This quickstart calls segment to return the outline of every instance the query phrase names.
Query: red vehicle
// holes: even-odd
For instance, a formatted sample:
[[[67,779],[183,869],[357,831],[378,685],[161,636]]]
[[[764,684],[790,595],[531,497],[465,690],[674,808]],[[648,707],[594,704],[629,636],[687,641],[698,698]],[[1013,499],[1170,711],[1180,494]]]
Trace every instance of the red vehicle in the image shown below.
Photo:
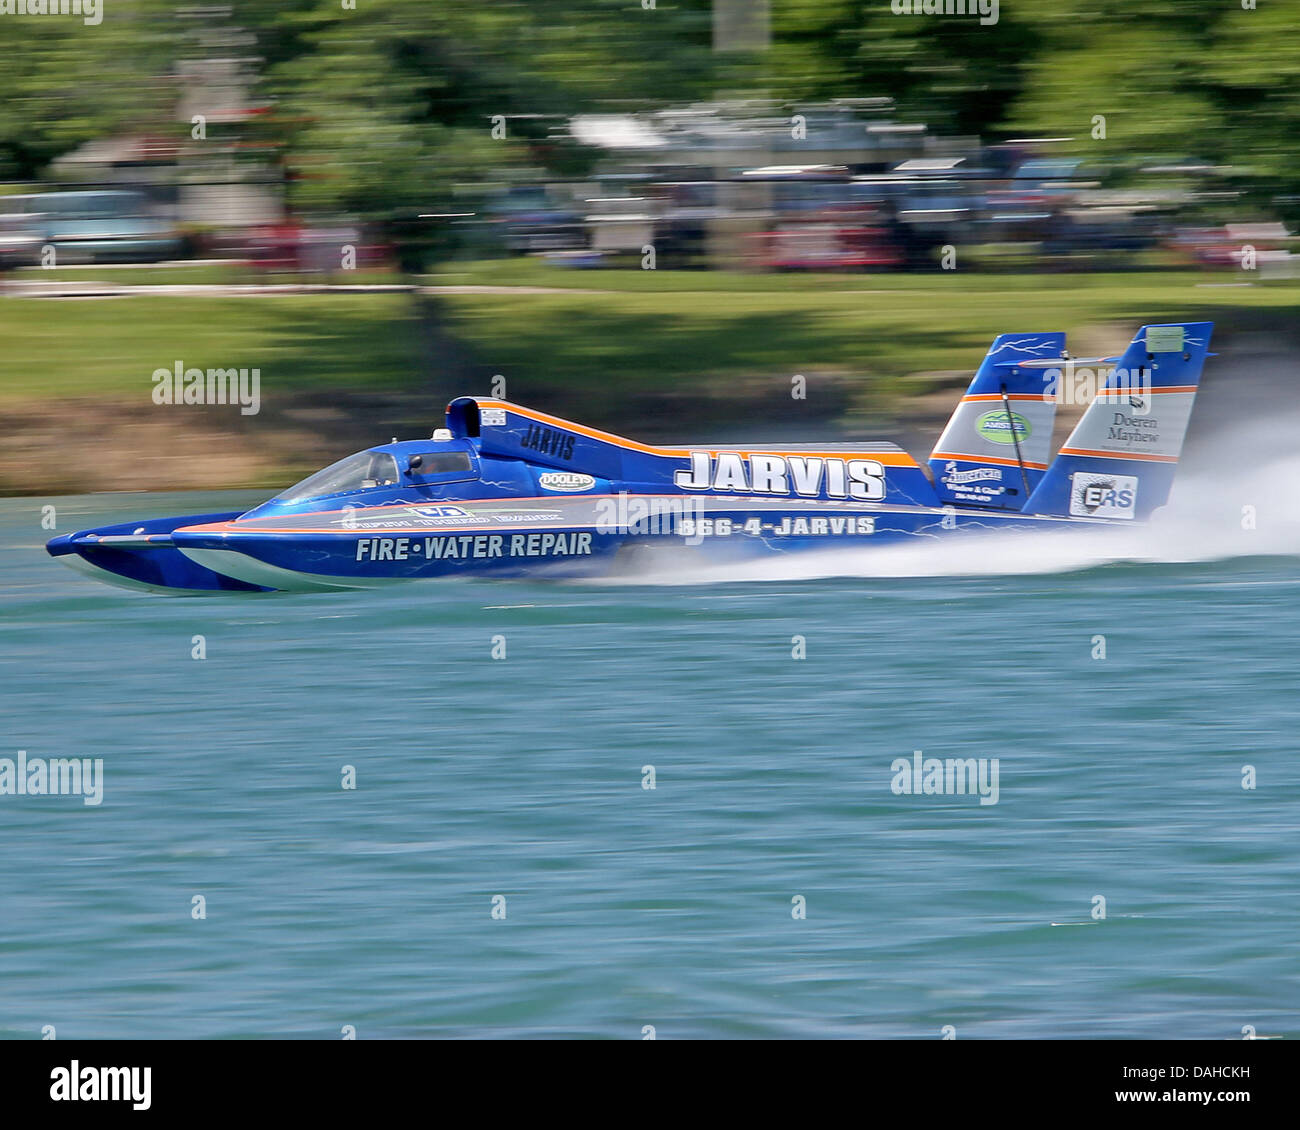
[[[775,167],[750,170],[740,180],[766,186],[775,215],[771,229],[751,235],[751,256],[758,265],[771,270],[808,270],[839,271],[896,268],[905,264],[905,252],[876,200],[866,199],[843,167],[817,166],[808,168]]]
[[[222,251],[252,267],[269,272],[318,272],[327,274],[348,270],[383,266],[391,258],[388,247],[373,241],[368,242],[362,229],[349,226],[311,226],[289,221],[284,223],[260,225],[247,229],[223,244]]]
[[[1217,228],[1180,228],[1168,243],[1171,248],[1188,256],[1196,264],[1210,267],[1240,269],[1248,266],[1251,256],[1256,265],[1271,264],[1288,261],[1291,255],[1288,246],[1295,239],[1281,223],[1245,223],[1227,225]]]
[[[828,211],[779,223],[774,230],[758,233],[753,237],[756,245],[755,259],[764,267],[774,270],[846,270],[891,269],[901,267],[905,260],[904,253],[887,226],[873,212],[857,209],[828,210]]]

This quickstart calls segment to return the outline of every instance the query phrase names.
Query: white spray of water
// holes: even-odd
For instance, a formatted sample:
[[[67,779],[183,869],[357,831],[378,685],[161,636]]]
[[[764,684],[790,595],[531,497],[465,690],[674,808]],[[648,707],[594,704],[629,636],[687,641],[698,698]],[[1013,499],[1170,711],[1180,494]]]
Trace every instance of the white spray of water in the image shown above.
[[[1276,421],[1215,438],[1181,464],[1169,502],[1148,523],[1129,526],[1090,526],[1041,532],[1019,530],[944,537],[920,537],[902,543],[829,548],[720,565],[702,565],[692,550],[648,555],[653,563],[620,583],[699,584],[744,581],[774,581],[855,576],[881,578],[1049,574],[1075,571],[1118,562],[1186,563],[1262,555],[1300,555],[1300,429],[1293,419]]]

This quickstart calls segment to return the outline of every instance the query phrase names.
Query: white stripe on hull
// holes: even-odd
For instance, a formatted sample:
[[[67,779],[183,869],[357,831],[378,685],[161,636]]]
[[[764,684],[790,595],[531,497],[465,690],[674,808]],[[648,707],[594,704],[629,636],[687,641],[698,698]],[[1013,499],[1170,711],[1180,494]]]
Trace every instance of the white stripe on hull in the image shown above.
[[[252,584],[284,591],[299,592],[319,592],[379,588],[406,581],[411,578],[336,577],[291,570],[269,564],[237,551],[181,547],[181,552],[198,564],[220,574]]]

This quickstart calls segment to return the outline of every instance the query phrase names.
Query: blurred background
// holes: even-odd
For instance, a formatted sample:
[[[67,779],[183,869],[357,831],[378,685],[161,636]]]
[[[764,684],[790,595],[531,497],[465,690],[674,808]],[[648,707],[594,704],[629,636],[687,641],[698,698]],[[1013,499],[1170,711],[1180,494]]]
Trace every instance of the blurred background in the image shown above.
[[[905,0],[492,0],[252,0],[209,6],[106,0],[97,22],[88,14],[0,15],[6,62],[0,85],[0,492],[279,486],[353,449],[397,435],[428,434],[448,396],[485,391],[644,438],[767,439],[889,433],[923,454],[994,333],[1065,328],[1075,352],[1116,350],[1142,322],[1213,317],[1220,347],[1283,380],[1295,342],[1300,182],[1291,150],[1300,129],[1300,56],[1292,45],[1300,1],[1007,0],[971,15],[927,14]],[[154,404],[152,372],[175,366],[259,369],[261,409]],[[94,459],[67,460],[69,443]]]

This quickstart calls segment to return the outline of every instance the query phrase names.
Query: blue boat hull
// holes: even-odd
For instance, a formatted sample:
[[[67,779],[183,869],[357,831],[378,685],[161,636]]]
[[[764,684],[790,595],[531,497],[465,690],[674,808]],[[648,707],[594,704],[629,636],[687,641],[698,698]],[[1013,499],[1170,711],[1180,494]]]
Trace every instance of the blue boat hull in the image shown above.
[[[611,528],[600,522],[590,498],[536,502],[530,519],[526,503],[504,510],[497,502],[478,510],[471,501],[458,505],[460,525],[452,526],[396,507],[365,529],[328,528],[319,514],[250,522],[233,515],[193,517],[103,528],[57,539],[50,550],[57,555],[77,553],[89,564],[136,586],[162,591],[318,591],[371,588],[404,581],[475,576],[574,579],[634,573],[655,561],[725,565],[774,556],[966,536],[999,530],[1077,527],[1080,523],[1044,517],[937,509],[896,510],[813,503],[802,506],[757,506],[753,500],[710,500],[709,505],[682,509],[679,499],[644,499],[664,504],[662,513]],[[137,538],[134,545],[111,544],[113,537]]]
[[[1050,449],[1062,367],[1082,364],[1065,354],[1063,333],[999,334],[925,466],[894,443],[803,446],[653,446],[497,399],[460,397],[446,407],[446,424],[428,440],[396,441],[346,457],[247,513],[190,516],[106,527],[54,538],[48,552],[121,585],[172,592],[324,591],[464,576],[578,578],[632,571],[652,553],[705,564],[995,532],[1128,525],[1145,520],[1167,500],[1213,326],[1207,322],[1142,327],[1121,356],[1088,363],[1112,367],[1054,460]]]

